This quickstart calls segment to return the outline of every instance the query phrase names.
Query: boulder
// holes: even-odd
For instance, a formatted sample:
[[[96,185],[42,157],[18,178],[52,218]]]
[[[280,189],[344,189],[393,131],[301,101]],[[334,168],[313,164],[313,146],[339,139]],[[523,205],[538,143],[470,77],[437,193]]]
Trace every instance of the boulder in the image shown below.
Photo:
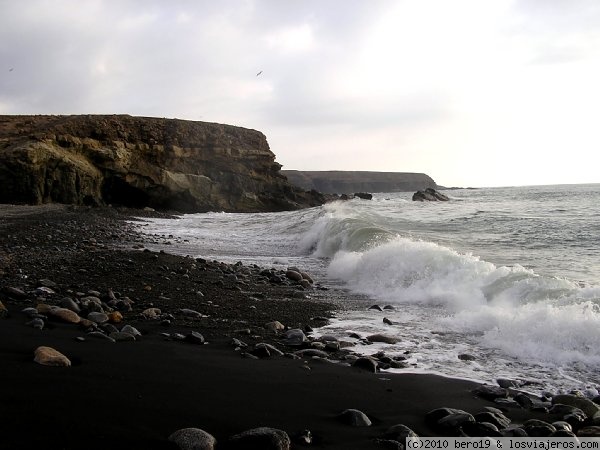
[[[354,193],[354,197],[366,200],[372,200],[373,196],[372,194],[368,193],[360,192],[356,192],[358,193]]]
[[[284,431],[278,429],[267,427],[261,427],[242,432],[242,433],[232,436],[229,440],[227,448],[243,450],[289,450],[291,446],[291,441],[289,435]]]
[[[367,427],[372,425],[371,421],[366,414],[359,410],[355,409],[345,409],[339,416],[340,420],[345,423],[354,427]]]
[[[428,188],[424,190],[420,190],[413,194],[412,199],[414,201],[448,201],[450,198],[443,194],[432,188]]]
[[[552,405],[559,404],[572,406],[580,409],[591,419],[600,410],[600,406],[596,404],[591,400],[587,399],[587,398],[569,394],[560,394],[552,397]]]
[[[214,450],[217,441],[210,433],[198,428],[185,428],[176,431],[169,436],[168,440],[176,444],[180,450]]]
[[[399,339],[392,336],[387,335],[383,334],[374,334],[366,337],[371,342],[383,343],[390,344],[395,344],[399,342],[400,341]]]

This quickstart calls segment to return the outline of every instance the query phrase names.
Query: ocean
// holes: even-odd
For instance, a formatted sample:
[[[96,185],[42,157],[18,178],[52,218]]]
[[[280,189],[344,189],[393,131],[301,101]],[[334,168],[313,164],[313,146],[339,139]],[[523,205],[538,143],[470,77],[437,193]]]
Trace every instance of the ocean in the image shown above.
[[[306,271],[349,305],[328,325],[315,331],[321,334],[333,334],[356,345],[352,349],[365,355],[383,351],[390,356],[403,355],[409,367],[390,371],[433,373],[485,382],[506,378],[528,381],[530,390],[558,392],[579,389],[593,396],[600,387],[600,184],[444,190],[450,202],[412,202],[412,193],[375,193],[371,201],[358,199],[330,203],[320,207],[291,212],[250,214],[210,213],[184,215],[176,219],[150,219],[142,228],[145,233],[174,237],[175,241],[166,251],[197,257],[279,268],[295,265]],[[365,344],[348,336],[351,331],[361,336],[381,333],[399,338],[398,344]],[[380,311],[368,308],[375,304],[394,307]],[[385,316],[393,325],[382,322]]]

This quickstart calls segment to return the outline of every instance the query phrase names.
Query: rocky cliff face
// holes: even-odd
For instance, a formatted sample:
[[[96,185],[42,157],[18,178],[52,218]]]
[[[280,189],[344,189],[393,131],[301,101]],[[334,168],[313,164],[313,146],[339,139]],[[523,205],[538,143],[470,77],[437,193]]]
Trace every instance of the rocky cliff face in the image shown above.
[[[320,192],[327,193],[349,194],[357,192],[393,192],[412,191],[438,187],[433,179],[427,175],[420,173],[382,172],[352,171],[307,171],[283,170],[282,172],[291,183],[304,189],[314,189]]]
[[[197,212],[214,210],[246,212],[286,210],[321,204],[325,199],[315,193],[307,193],[290,185],[282,175],[264,135],[258,131],[226,125],[169,119],[135,117],[122,115],[106,116],[87,115],[83,116],[0,116],[0,203],[20,203],[37,204],[50,202],[93,205],[116,204],[133,207],[148,206],[159,209],[172,209],[184,212]]]

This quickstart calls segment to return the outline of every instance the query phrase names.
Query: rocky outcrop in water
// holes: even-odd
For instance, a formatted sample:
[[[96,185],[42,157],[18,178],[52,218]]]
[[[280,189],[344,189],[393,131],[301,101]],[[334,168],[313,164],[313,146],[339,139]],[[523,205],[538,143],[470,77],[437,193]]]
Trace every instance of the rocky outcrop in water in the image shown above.
[[[95,205],[115,204],[133,207],[149,207],[187,212],[198,212],[214,210],[245,212],[287,210],[322,204],[326,199],[316,192],[305,192],[289,184],[283,176],[264,135],[258,131],[228,125],[172,119],[135,117],[124,115],[83,115],[79,116],[0,116],[0,203],[25,203],[29,204],[56,203]]]
[[[419,173],[389,172],[345,171],[309,171],[283,170],[282,174],[293,184],[307,190],[313,189],[325,193],[349,194],[357,192],[404,192],[438,187],[434,180],[426,174]]]
[[[413,194],[412,201],[449,201],[449,197],[431,188],[428,188],[423,191],[418,191]]]

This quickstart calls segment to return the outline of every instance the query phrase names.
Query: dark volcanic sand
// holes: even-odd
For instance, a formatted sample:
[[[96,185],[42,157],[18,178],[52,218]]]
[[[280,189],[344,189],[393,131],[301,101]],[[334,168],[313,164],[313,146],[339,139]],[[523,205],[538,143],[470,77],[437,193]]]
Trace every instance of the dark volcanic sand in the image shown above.
[[[315,437],[314,448],[347,449],[385,448],[373,443],[392,425],[403,423],[422,435],[435,434],[424,422],[425,413],[437,407],[456,407],[475,413],[494,404],[472,395],[473,383],[427,375],[374,374],[325,361],[276,357],[257,360],[243,357],[231,344],[233,336],[251,345],[261,341],[272,343],[287,351],[278,338],[264,329],[264,324],[276,319],[291,328],[320,325],[314,318],[332,315],[335,306],[315,299],[304,299],[296,287],[257,283],[253,276],[241,283],[230,280],[218,265],[176,256],[131,248],[140,237],[123,220],[146,213],[107,208],[93,209],[61,206],[19,207],[0,205],[0,299],[9,311],[8,317],[0,320],[0,449],[160,449],[175,448],[166,438],[179,428],[199,427],[214,435],[223,449],[229,436],[259,426],[279,428],[291,434],[309,428]],[[106,295],[109,289],[134,301],[132,312],[124,312],[124,323],[137,327],[144,334],[137,342],[111,342],[87,337],[82,343],[75,338],[87,334],[77,325],[48,321],[41,331],[25,325],[29,319],[19,311],[40,302],[56,304],[63,298],[94,290]],[[40,345],[52,346],[71,359],[73,367],[46,367],[33,362],[33,350]],[[336,416],[347,408],[361,409],[374,421],[372,427],[354,428],[340,422]],[[193,330],[202,333],[210,344],[200,345],[166,339],[161,333],[188,333]],[[151,305],[173,315],[170,326],[161,325],[160,320],[144,320],[139,313]],[[55,294],[40,298],[32,293],[43,278],[56,283]],[[195,309],[209,318],[186,319],[176,311],[181,308]],[[5,287],[15,287],[31,293],[22,300],[6,295]],[[525,413],[515,409],[508,414],[514,421],[524,420]]]

